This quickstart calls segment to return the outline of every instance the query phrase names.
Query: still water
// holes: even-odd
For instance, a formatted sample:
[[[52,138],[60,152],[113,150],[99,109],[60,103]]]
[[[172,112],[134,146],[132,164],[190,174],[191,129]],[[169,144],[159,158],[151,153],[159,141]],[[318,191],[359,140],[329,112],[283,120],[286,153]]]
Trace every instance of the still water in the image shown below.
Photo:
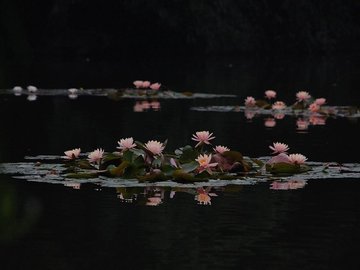
[[[93,184],[69,185],[29,182],[6,175],[0,175],[0,229],[1,269],[171,269],[360,269],[356,251],[360,239],[359,178],[343,179],[323,179],[282,183],[271,181],[250,185],[234,185],[223,187],[171,188],[164,187],[108,188]],[[298,90],[306,89],[317,97],[325,96],[331,105],[359,105],[357,85],[359,68],[346,57],[332,61],[297,61],[295,66],[286,61],[270,64],[217,61],[189,66],[186,71],[173,67],[173,73],[156,66],[147,73],[147,65],[139,67],[139,77],[134,77],[134,71],[125,71],[122,79],[107,81],[105,70],[115,71],[107,66],[99,70],[101,78],[96,78],[94,70],[101,64],[91,64],[77,80],[68,71],[72,65],[56,64],[47,68],[40,65],[27,69],[12,67],[13,72],[21,74],[17,83],[8,68],[1,88],[12,88],[16,83],[25,86],[35,79],[47,88],[90,87],[84,82],[92,83],[91,87],[107,87],[104,82],[121,87],[129,86],[134,79],[159,78],[162,70],[165,84],[174,90],[234,94],[237,98],[170,100],[150,99],[146,101],[131,99],[113,100],[106,97],[80,96],[74,100],[66,96],[37,96],[36,100],[28,101],[28,95],[0,95],[1,130],[0,135],[0,162],[22,162],[24,157],[43,154],[62,155],[63,151],[77,147],[87,152],[102,146],[106,151],[114,151],[119,139],[131,136],[140,141],[169,139],[168,152],[187,144],[192,144],[191,134],[199,130],[210,130],[216,137],[216,143],[241,151],[245,155],[254,157],[270,155],[269,145],[276,140],[287,143],[293,151],[303,153],[312,161],[359,163],[359,122],[357,118],[329,118],[317,125],[311,125],[305,130],[299,130],[296,117],[290,116],[275,120],[276,125],[265,124],[270,116],[258,115],[250,119],[242,112],[197,111],[192,109],[201,106],[240,106],[247,95],[262,96],[265,89],[274,88],[289,104]],[[48,70],[58,70],[65,82]],[[117,70],[127,70],[120,64]]]

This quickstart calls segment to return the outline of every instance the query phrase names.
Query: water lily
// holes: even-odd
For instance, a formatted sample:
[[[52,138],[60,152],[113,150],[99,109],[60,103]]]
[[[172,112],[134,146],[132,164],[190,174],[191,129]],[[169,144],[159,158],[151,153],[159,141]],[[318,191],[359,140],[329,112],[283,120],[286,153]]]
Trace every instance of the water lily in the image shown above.
[[[272,106],[272,109],[275,110],[282,110],[286,108],[286,104],[284,102],[280,101],[276,101]]]
[[[20,86],[15,86],[14,88],[13,86],[13,91],[16,92],[22,92],[23,88]]]
[[[324,98],[317,98],[315,101],[316,104],[320,106],[324,105],[326,103],[326,99]]]
[[[125,151],[133,148],[137,146],[136,145],[134,142],[133,138],[131,136],[130,138],[120,139],[120,141],[118,141],[119,146],[116,148],[121,150],[124,151]]]
[[[288,155],[284,153],[281,153],[271,158],[267,163],[269,164],[286,163],[292,163]]]
[[[297,99],[299,102],[304,101],[306,101],[311,98],[311,95],[306,91],[299,91],[296,95]]]
[[[65,159],[69,159],[69,160],[78,158],[80,154],[81,150],[80,148],[74,148],[76,149],[68,150],[63,153],[66,155],[62,157]]]
[[[68,91],[70,94],[76,94],[79,90],[76,88],[69,88]]]
[[[142,88],[143,84],[143,81],[137,80],[132,83],[134,84],[136,88]]]
[[[256,101],[252,96],[248,96],[245,100],[245,106],[248,107],[254,107],[256,105]]]
[[[33,93],[38,91],[37,87],[30,85],[26,87],[28,88],[27,89],[28,91]]]
[[[318,112],[320,110],[320,106],[318,104],[314,103],[313,103],[309,105],[309,110],[314,113],[314,112]]]
[[[291,154],[290,153],[289,158],[291,162],[291,163],[300,165],[305,163],[305,162],[307,159],[304,155],[300,154]]]
[[[210,174],[212,174],[211,168],[214,167],[216,167],[218,163],[210,163],[212,158],[212,156],[210,153],[209,155],[205,154],[203,155],[199,155],[197,159],[195,159],[199,164],[199,173],[206,171]]]
[[[213,133],[211,133],[208,131],[199,131],[195,133],[197,134],[193,134],[192,140],[193,140],[198,142],[196,146],[194,147],[198,147],[199,145],[206,144],[210,144],[210,142],[208,142],[216,137],[212,137]]]
[[[145,144],[145,148],[149,151],[154,155],[160,155],[164,149],[165,148],[163,144],[164,143],[162,143],[158,141],[150,140]]]
[[[159,90],[161,86],[161,84],[159,83],[154,83],[150,85],[150,88],[153,90]]]
[[[216,152],[220,154],[222,154],[227,151],[231,151],[230,150],[229,148],[224,146],[219,145],[215,147],[214,150]]]
[[[289,150],[289,148],[287,144],[282,143],[278,142],[274,142],[272,146],[269,146],[270,149],[273,150],[273,154],[285,153],[285,152]]]
[[[273,90],[268,90],[266,91],[265,92],[265,97],[270,100],[271,99],[276,98],[276,94],[278,94]]]
[[[151,85],[150,81],[143,81],[142,88],[149,88],[150,84]]]
[[[99,148],[95,150],[88,155],[88,159],[90,163],[97,163],[99,166],[101,162],[102,157],[103,159],[104,150],[100,148]]]

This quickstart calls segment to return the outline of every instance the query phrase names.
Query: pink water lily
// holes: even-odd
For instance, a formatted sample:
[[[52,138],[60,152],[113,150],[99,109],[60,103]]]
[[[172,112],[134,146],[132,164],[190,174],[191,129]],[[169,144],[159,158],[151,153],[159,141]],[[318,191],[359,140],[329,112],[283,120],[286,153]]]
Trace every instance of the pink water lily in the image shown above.
[[[269,164],[286,163],[290,164],[291,162],[291,161],[288,155],[284,153],[281,153],[271,158],[267,163]]]
[[[245,106],[248,107],[254,107],[256,105],[256,101],[252,96],[248,96],[245,100]]]
[[[193,134],[192,140],[196,141],[198,142],[196,146],[194,147],[197,147],[202,144],[210,144],[210,142],[208,142],[216,137],[212,137],[213,133],[209,133],[209,131],[199,131],[195,133],[197,134]]]
[[[151,84],[150,81],[144,81],[142,85],[143,88],[149,88],[150,84]]]
[[[286,108],[286,104],[284,102],[280,101],[276,101],[272,106],[272,109],[275,110],[282,110]]]
[[[132,83],[134,84],[136,88],[142,88],[143,82],[144,81],[137,80]]]
[[[163,143],[162,143],[158,141],[150,140],[145,144],[145,148],[149,151],[154,155],[161,155],[165,147],[164,147]]]
[[[318,104],[314,103],[313,103],[309,105],[309,110],[314,113],[314,112],[318,112],[320,110],[320,106]]]
[[[80,154],[81,150],[80,148],[76,148],[76,149],[69,150],[64,152],[65,156],[62,157],[65,159],[69,159],[69,160],[78,158],[78,157]]]
[[[90,163],[95,163],[99,165],[100,165],[102,158],[103,158],[104,150],[100,148],[99,148],[95,150],[88,155],[88,159]]]
[[[227,151],[231,151],[230,150],[229,148],[224,146],[219,145],[215,147],[214,150],[216,152],[220,154],[222,154]]]
[[[28,85],[30,86],[27,86],[27,90],[32,93],[39,91],[38,90],[38,88],[32,85]]]
[[[305,162],[307,159],[304,155],[300,154],[291,154],[290,153],[289,158],[291,162],[291,163],[300,165],[305,163]]]
[[[136,88],[149,88],[150,84],[151,84],[150,81],[145,81],[137,80],[132,83],[134,84]]]
[[[268,90],[266,91],[265,92],[265,96],[267,99],[271,99],[276,98],[276,94],[278,94],[273,90]]]
[[[317,98],[315,101],[316,104],[320,106],[324,105],[326,103],[326,99],[324,98]]]
[[[211,168],[214,167],[215,167],[219,164],[217,163],[210,163],[212,158],[212,156],[210,153],[209,155],[205,154],[203,155],[199,155],[197,159],[195,159],[199,164],[199,173],[206,171],[210,174],[212,174]]]
[[[159,90],[161,86],[161,84],[159,83],[154,83],[150,85],[150,88],[153,90]]]
[[[131,136],[130,138],[120,139],[120,141],[118,141],[119,146],[116,148],[121,150],[124,151],[125,151],[133,148],[137,146],[136,145],[134,142],[133,138]]]
[[[285,153],[285,152],[289,150],[289,148],[287,144],[282,143],[278,142],[274,142],[272,146],[269,146],[270,149],[273,150],[273,154]]]
[[[311,98],[311,96],[308,92],[304,91],[299,91],[296,95],[297,99],[299,102],[304,101],[306,101]]]

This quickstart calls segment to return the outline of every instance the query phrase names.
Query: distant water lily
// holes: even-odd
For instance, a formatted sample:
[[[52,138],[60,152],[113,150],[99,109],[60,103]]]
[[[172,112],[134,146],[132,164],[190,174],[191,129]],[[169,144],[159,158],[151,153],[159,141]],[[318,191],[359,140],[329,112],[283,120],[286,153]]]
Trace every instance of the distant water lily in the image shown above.
[[[67,90],[69,91],[68,92],[71,94],[76,94],[79,90],[76,88],[71,88]]]
[[[210,153],[209,155],[205,154],[203,155],[199,155],[197,159],[195,159],[199,164],[199,173],[206,171],[210,174],[212,174],[211,168],[214,167],[216,167],[218,163],[210,163],[212,158],[212,156]]]
[[[133,148],[137,146],[136,145],[134,142],[133,138],[131,136],[130,138],[120,139],[120,141],[118,141],[119,146],[116,148],[121,150],[124,151],[125,151]]]
[[[290,153],[289,158],[291,162],[291,163],[300,165],[305,163],[305,162],[307,159],[304,155],[300,154],[291,154]]]
[[[90,163],[95,163],[99,165],[100,165],[102,158],[103,158],[104,150],[100,148],[99,148],[95,150],[88,155],[88,159]]]
[[[64,152],[65,156],[63,156],[64,159],[68,159],[69,160],[78,158],[80,154],[81,150],[80,148],[74,148],[76,149],[68,150]]]
[[[278,142],[274,142],[272,146],[269,146],[270,149],[273,150],[273,154],[285,153],[285,152],[289,150],[289,148],[287,144],[282,143]]]
[[[276,98],[276,93],[277,95],[276,91],[272,90],[269,90],[265,91],[265,96],[267,99],[271,99]]]
[[[153,90],[159,90],[161,86],[161,84],[159,83],[154,83],[150,85],[150,88]]]
[[[308,92],[304,91],[299,91],[296,95],[297,99],[299,102],[306,101],[311,98],[311,96]]]
[[[22,92],[23,88],[20,86],[14,86],[13,89],[14,92]]]
[[[198,147],[199,145],[206,144],[210,144],[210,142],[208,142],[216,137],[212,137],[213,133],[211,133],[208,131],[199,131],[195,133],[197,134],[193,134],[192,140],[193,140],[198,142],[196,146],[194,147]]]
[[[142,85],[142,88],[149,88],[151,83],[149,82],[151,81],[144,81]]]
[[[284,102],[280,101],[276,101],[272,106],[272,109],[275,110],[282,110],[286,108],[286,104]]]
[[[272,157],[267,163],[269,164],[286,163],[292,163],[289,157],[286,153],[281,153],[277,155]]]
[[[151,83],[149,81],[145,81],[137,80],[132,83],[134,84],[136,88],[149,88],[149,87]]]
[[[37,87],[30,85],[26,87],[28,88],[27,89],[28,91],[33,93],[38,91]]]
[[[324,98],[317,98],[315,101],[316,104],[320,106],[324,105],[326,103],[326,99]]]
[[[227,151],[231,151],[230,150],[229,148],[224,146],[219,145],[215,147],[214,150],[216,152],[220,154],[222,154]]]
[[[252,96],[248,96],[245,100],[245,106],[248,107],[254,107],[256,105],[256,101]]]
[[[161,155],[165,147],[164,147],[163,143],[162,143],[158,141],[150,140],[145,144],[145,148],[149,151],[154,155]]]

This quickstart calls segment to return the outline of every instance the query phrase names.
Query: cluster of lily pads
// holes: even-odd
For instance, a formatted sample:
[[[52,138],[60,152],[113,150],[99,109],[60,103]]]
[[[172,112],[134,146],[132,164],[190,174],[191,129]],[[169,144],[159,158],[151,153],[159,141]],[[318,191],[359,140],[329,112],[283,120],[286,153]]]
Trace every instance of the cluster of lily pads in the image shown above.
[[[265,100],[261,99],[256,100],[253,96],[249,96],[246,98],[244,103],[246,108],[255,107],[259,107],[264,109],[283,110],[288,106],[282,101],[274,101],[277,95],[276,91],[272,90],[266,90],[264,94],[265,94]],[[307,109],[312,112],[320,112],[323,105],[327,103],[325,98],[318,98],[314,99],[307,91],[300,91],[296,93],[296,102],[290,106],[294,109],[298,109],[302,110]]]
[[[307,171],[311,168],[304,163],[308,159],[300,154],[294,154],[286,155],[289,148],[286,144],[276,142],[270,148],[273,152],[274,156],[266,162],[256,159],[243,156],[240,152],[231,150],[225,146],[212,146],[210,142],[216,138],[208,131],[199,131],[192,135],[192,140],[198,143],[194,146],[188,145],[175,150],[173,154],[164,152],[167,142],[160,142],[152,139],[146,143],[136,141],[132,138],[125,138],[118,141],[117,151],[105,153],[103,149],[99,148],[86,155],[81,155],[81,148],[65,151],[63,157],[67,169],[62,172],[65,178],[94,178],[99,176],[116,177],[127,179],[136,179],[142,181],[162,181],[171,180],[181,182],[193,182],[214,179],[222,179],[226,180],[237,179],[241,176],[251,176],[264,174],[294,174]]]

